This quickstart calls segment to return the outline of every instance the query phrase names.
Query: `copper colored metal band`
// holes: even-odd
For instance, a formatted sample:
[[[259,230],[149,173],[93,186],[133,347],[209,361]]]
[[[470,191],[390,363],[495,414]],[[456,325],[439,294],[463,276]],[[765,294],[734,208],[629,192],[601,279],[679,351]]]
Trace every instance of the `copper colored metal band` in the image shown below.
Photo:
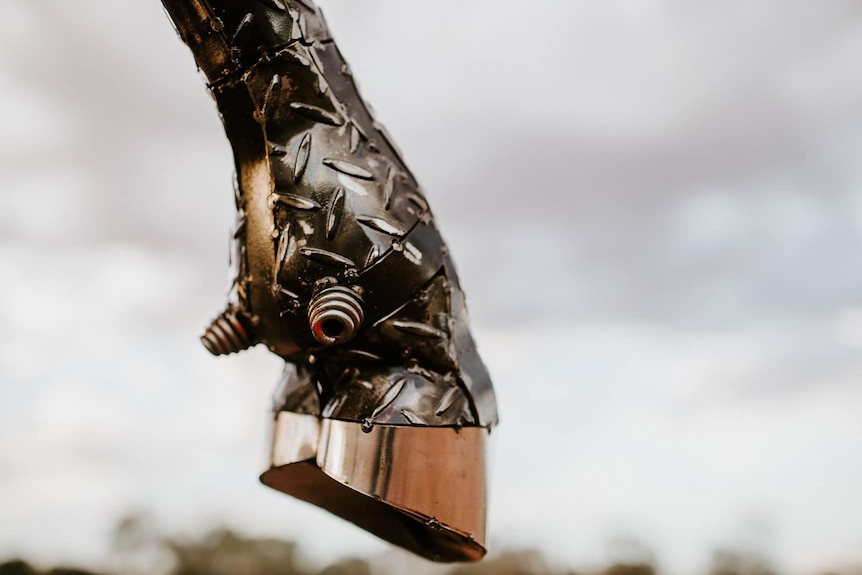
[[[361,424],[281,411],[275,421],[272,461],[272,467],[260,477],[264,484],[327,509],[384,539],[435,561],[474,561],[485,555],[486,475],[485,448],[489,433],[485,428],[421,428],[402,426],[375,426],[366,432]]]

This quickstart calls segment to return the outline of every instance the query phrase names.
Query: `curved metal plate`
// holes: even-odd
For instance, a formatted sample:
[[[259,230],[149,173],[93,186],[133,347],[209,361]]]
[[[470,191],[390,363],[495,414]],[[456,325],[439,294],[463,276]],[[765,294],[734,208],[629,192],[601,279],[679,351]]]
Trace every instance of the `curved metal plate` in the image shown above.
[[[474,427],[461,429],[424,427],[374,426],[369,429],[353,422],[325,419],[310,415],[281,412],[276,420],[271,468],[262,474],[261,481],[271,487],[324,508],[395,544],[434,561],[476,561],[485,555],[486,478],[485,451],[489,433],[485,428]]]

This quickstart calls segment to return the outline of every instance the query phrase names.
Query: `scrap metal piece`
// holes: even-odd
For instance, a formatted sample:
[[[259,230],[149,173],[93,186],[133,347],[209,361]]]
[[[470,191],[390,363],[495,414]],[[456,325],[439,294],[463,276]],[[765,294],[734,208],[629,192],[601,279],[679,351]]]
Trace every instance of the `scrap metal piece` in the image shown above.
[[[272,467],[261,476],[263,483],[327,509],[388,540],[438,562],[479,560],[485,553],[485,442],[497,419],[495,393],[468,329],[463,292],[424,195],[390,138],[362,98],[318,8],[309,0],[162,0],[182,39],[189,45],[215,99],[235,157],[238,222],[233,235],[233,280],[227,310],[210,327],[202,340],[213,353],[224,354],[261,342],[287,362],[275,414]]]

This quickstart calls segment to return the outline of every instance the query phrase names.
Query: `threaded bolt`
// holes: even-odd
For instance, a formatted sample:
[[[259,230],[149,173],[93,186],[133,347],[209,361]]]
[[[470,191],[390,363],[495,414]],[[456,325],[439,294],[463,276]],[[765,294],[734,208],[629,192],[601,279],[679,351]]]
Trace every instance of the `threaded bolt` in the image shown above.
[[[335,286],[322,291],[313,298],[309,305],[308,312],[309,324],[315,338],[324,345],[332,345],[346,342],[356,335],[364,319],[364,313],[362,307],[362,301],[354,291],[342,286]]]
[[[239,319],[239,314],[236,310],[229,308],[215,319],[200,338],[202,343],[212,355],[226,355],[244,350],[255,344],[252,340],[247,329]]]

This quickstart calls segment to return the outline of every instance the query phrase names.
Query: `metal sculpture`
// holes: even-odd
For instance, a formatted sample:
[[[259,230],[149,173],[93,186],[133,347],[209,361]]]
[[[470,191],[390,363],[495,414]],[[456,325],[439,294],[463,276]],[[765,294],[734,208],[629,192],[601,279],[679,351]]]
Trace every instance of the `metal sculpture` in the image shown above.
[[[236,352],[261,342],[287,361],[275,413],[271,468],[260,477],[264,484],[324,508],[393,543],[435,561],[478,561],[486,552],[486,495],[485,444],[498,415],[491,382],[468,330],[466,311],[457,276],[421,189],[388,136],[359,95],[352,73],[332,39],[321,12],[310,0],[162,0],[182,39],[191,49],[215,99],[235,157],[237,218],[231,262],[235,273],[227,308],[208,328],[201,341],[216,356]]]

